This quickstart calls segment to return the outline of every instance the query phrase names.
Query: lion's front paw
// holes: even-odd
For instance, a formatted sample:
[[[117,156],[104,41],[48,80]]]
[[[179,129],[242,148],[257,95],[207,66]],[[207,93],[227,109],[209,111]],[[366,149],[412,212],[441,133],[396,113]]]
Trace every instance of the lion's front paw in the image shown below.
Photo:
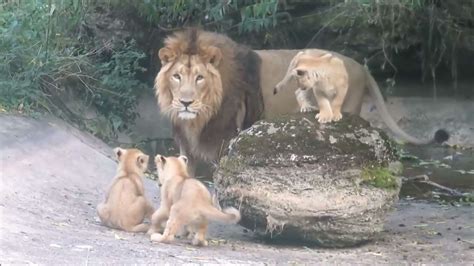
[[[327,123],[332,121],[332,114],[328,112],[321,112],[321,111],[317,114],[316,115],[316,119],[317,119],[319,123]]]
[[[340,121],[338,120],[342,119],[343,115],[342,117],[342,114],[339,112],[336,113],[336,112],[333,114],[332,121]]]
[[[300,109],[300,112],[303,113],[311,112],[316,110],[318,109],[314,106],[308,105],[304,105],[306,106],[302,106]]]

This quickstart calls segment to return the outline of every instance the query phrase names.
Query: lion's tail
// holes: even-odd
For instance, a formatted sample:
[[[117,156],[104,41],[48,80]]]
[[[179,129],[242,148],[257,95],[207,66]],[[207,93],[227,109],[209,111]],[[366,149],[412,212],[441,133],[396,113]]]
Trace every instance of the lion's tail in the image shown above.
[[[399,127],[392,117],[387,109],[382,95],[378,86],[376,82],[370,73],[366,69],[366,77],[369,83],[368,86],[369,91],[374,100],[376,107],[387,126],[399,137],[406,141],[410,143],[421,145],[424,144],[437,143],[441,143],[449,139],[449,135],[447,131],[443,129],[437,130],[433,138],[429,140],[421,140],[409,135]]]
[[[219,221],[227,223],[234,223],[234,224],[240,221],[241,216],[239,211],[233,207],[227,208],[222,211],[218,210],[218,209],[211,205],[206,207],[201,210],[203,215],[208,219],[210,220]]]

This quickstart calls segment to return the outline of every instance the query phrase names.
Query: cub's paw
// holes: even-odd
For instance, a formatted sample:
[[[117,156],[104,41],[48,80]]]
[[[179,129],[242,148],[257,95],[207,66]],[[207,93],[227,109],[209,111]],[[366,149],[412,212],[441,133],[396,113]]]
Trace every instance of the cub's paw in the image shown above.
[[[152,224],[146,233],[147,235],[151,235],[157,233],[163,233],[164,228],[162,227],[160,227],[152,226]]]
[[[332,121],[337,121],[341,120],[343,116],[342,115],[341,113],[334,113],[333,116]]]
[[[316,119],[317,119],[319,123],[327,123],[332,121],[332,115],[331,113],[327,113],[321,112],[317,114],[316,115]]]
[[[300,112],[303,113],[311,112],[316,110],[318,109],[314,106],[308,105],[304,105],[306,106],[302,106],[300,109]]]
[[[158,233],[152,233],[150,237],[150,240],[153,242],[164,242],[164,238],[162,234]]]

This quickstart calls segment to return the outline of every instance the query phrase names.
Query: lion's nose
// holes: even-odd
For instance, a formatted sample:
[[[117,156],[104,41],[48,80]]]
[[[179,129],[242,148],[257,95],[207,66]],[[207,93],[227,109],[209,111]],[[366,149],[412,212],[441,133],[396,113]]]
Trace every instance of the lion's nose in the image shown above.
[[[193,101],[186,101],[180,100],[180,102],[184,105],[182,106],[187,107],[193,103]]]

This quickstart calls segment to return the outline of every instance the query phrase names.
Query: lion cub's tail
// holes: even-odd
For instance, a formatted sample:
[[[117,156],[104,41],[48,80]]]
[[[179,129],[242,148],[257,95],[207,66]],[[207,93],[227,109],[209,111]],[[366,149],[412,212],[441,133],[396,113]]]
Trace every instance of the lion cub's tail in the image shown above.
[[[219,210],[213,206],[208,206],[208,207],[201,209],[202,213],[207,219],[229,223],[236,223],[240,220],[241,216],[239,211],[233,207],[227,208],[222,211]]]

